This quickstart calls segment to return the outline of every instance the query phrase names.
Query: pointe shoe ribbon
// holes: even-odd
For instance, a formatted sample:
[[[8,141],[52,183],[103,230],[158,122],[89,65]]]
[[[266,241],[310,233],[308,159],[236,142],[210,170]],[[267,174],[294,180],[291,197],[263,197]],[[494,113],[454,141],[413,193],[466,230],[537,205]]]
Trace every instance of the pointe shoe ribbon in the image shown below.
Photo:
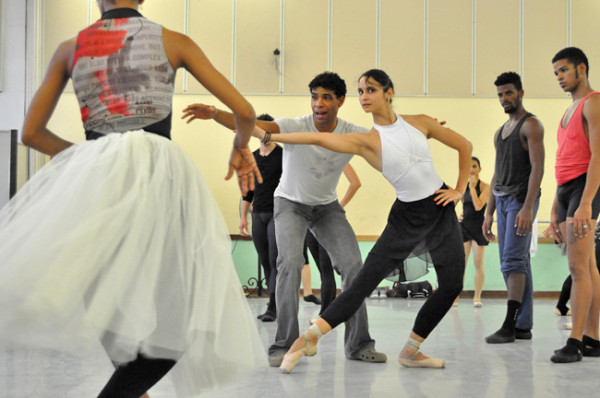
[[[293,352],[288,351],[284,356],[283,360],[280,367],[283,373],[290,373],[297,364],[301,357],[305,355],[308,356],[312,356],[316,355],[317,351],[316,345],[312,345],[306,332],[303,335],[305,342],[305,346],[297,351]]]
[[[413,359],[418,355],[420,351],[416,351],[408,358],[403,358],[399,357],[399,363],[405,367],[414,368],[445,368],[445,360],[441,359],[431,358],[427,358],[419,360]]]

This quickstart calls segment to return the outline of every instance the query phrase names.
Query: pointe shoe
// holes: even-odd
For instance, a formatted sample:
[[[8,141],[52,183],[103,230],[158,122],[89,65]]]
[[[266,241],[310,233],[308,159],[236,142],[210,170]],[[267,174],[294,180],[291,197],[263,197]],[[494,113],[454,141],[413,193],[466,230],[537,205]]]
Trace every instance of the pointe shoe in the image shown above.
[[[418,355],[420,351],[415,351],[409,358],[405,358],[399,357],[399,363],[405,367],[414,368],[445,368],[445,360],[441,359],[431,358],[427,358],[419,360],[413,359]]]
[[[312,345],[306,333],[304,333],[305,345],[304,347],[296,351],[291,353],[288,351],[285,355],[281,364],[280,367],[283,373],[290,373],[297,364],[301,357],[305,355],[308,356],[312,356],[316,355],[317,351],[316,345]]]
[[[482,302],[480,301],[474,301],[473,304],[474,307],[477,308],[481,308],[482,306]]]

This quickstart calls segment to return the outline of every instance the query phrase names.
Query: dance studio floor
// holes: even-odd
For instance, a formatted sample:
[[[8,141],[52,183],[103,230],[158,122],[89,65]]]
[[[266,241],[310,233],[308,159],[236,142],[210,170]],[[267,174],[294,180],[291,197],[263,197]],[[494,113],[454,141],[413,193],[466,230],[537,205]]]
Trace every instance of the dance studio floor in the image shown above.
[[[505,300],[489,299],[483,301],[483,309],[473,309],[470,299],[463,299],[458,307],[452,309],[422,347],[424,353],[446,359],[446,369],[407,369],[398,364],[396,357],[407,337],[415,316],[423,301],[418,299],[367,299],[371,335],[377,342],[377,349],[388,354],[388,363],[374,364],[345,360],[343,352],[343,326],[320,340],[317,357],[303,358],[292,374],[282,374],[277,368],[266,368],[255,376],[224,389],[207,393],[202,397],[347,397],[397,397],[426,398],[475,397],[540,398],[597,396],[600,385],[598,381],[600,358],[584,358],[582,362],[571,364],[553,364],[548,360],[553,350],[563,345],[568,335],[563,324],[571,319],[553,314],[554,300],[535,300],[534,340],[502,345],[488,345],[483,340],[485,336],[495,331],[504,318]],[[95,397],[112,372],[111,365],[99,345],[97,352],[82,360],[54,352],[42,352],[16,348],[0,351],[0,398],[45,397],[68,398]],[[149,392],[152,398],[175,397],[170,379],[164,379]],[[301,324],[307,326],[310,319],[318,314],[319,306],[301,301],[299,313]],[[273,340],[276,324],[257,322],[265,347]],[[266,298],[250,298],[249,303],[254,314],[260,314],[266,307]]]

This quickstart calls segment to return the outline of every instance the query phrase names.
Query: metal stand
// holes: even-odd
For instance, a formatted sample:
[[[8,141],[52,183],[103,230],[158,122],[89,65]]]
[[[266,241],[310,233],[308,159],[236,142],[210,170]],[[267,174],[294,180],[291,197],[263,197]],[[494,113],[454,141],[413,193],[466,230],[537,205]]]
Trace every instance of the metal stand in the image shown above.
[[[266,290],[266,286],[263,288],[263,281],[266,285],[267,282],[266,279],[262,277],[262,268],[260,258],[258,260],[258,276],[249,278],[247,282],[247,285],[243,285],[243,289],[247,297],[251,296],[256,295],[256,297],[262,297],[263,290]]]

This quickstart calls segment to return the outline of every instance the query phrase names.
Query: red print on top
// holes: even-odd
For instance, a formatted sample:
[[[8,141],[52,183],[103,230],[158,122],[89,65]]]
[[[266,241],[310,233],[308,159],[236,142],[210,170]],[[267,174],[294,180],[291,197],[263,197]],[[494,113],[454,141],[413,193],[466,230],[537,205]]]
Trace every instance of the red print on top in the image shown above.
[[[73,67],[81,57],[102,57],[111,55],[117,52],[124,46],[123,42],[126,35],[126,30],[120,30],[108,31],[100,28],[105,21],[100,20],[95,23],[81,32],[77,40],[73,63]],[[127,22],[128,18],[115,19],[115,27]]]
[[[106,106],[111,115],[117,113],[127,116],[133,115],[127,110],[129,103],[122,95],[114,93],[108,82],[108,75],[106,69],[94,72],[94,74],[101,85],[102,91],[99,97],[100,101]]]

